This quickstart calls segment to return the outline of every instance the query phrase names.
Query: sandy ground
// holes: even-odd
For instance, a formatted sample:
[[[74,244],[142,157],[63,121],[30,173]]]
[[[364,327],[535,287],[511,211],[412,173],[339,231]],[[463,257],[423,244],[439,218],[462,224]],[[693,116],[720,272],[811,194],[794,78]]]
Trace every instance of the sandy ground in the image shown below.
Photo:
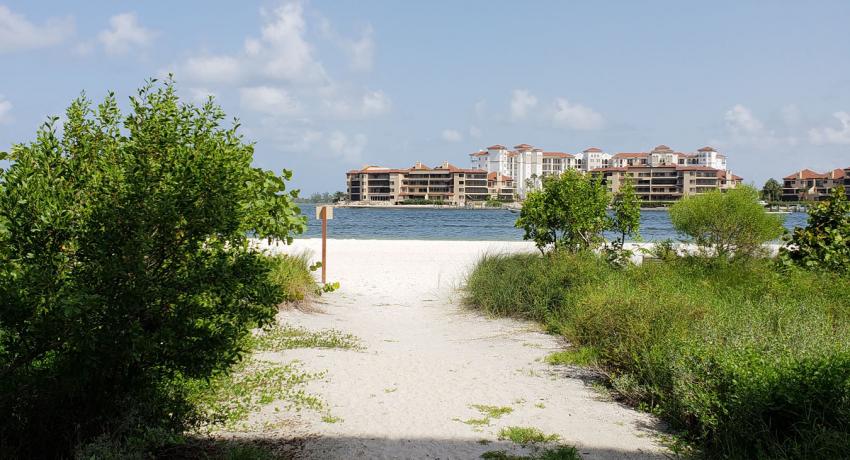
[[[558,338],[542,333],[535,323],[490,318],[462,309],[458,289],[472,265],[483,253],[534,251],[533,245],[523,242],[406,241],[328,240],[328,279],[342,284],[339,290],[319,298],[318,312],[287,311],[281,314],[281,321],[314,329],[335,328],[358,336],[366,347],[364,351],[301,349],[284,352],[280,360],[300,359],[308,371],[327,371],[327,378],[311,383],[307,389],[325,400],[338,423],[323,423],[321,415],[311,411],[271,413],[264,416],[287,418],[292,431],[305,440],[298,458],[315,459],[369,458],[374,459],[478,459],[483,452],[498,450],[520,453],[531,452],[497,439],[500,428],[508,426],[536,427],[548,434],[558,434],[563,443],[577,446],[583,458],[664,458],[665,451],[658,443],[659,423],[652,417],[607,400],[580,379],[579,371],[550,366],[541,361],[548,354],[565,346]],[[472,405],[510,406],[514,411],[478,428],[461,421],[482,416]],[[282,252],[312,251],[317,260],[320,256],[320,240],[298,240],[291,246],[278,246]]]

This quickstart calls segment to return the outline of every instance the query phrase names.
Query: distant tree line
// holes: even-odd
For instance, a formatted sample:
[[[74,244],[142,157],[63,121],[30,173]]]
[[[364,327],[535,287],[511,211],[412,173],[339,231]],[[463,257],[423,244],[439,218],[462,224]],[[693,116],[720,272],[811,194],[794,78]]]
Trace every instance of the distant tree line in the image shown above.
[[[307,197],[298,198],[296,201],[300,203],[335,203],[348,200],[348,196],[345,192],[337,191],[338,192],[330,193],[326,192],[320,193],[314,193]]]

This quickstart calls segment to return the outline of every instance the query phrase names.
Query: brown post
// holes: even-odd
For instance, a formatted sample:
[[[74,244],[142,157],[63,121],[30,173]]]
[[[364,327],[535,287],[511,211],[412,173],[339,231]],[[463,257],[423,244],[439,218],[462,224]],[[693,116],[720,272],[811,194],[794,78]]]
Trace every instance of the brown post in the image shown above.
[[[323,207],[321,212],[322,224],[322,284],[326,284],[326,249],[327,227],[327,207]]]

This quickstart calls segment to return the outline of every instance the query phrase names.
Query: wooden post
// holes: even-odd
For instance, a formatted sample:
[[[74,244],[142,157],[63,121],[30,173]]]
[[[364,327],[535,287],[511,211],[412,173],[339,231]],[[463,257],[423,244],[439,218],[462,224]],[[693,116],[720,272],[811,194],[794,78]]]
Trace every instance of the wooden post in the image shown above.
[[[323,207],[321,212],[322,224],[322,285],[326,284],[326,250],[327,228],[327,213],[328,207],[324,206]]]

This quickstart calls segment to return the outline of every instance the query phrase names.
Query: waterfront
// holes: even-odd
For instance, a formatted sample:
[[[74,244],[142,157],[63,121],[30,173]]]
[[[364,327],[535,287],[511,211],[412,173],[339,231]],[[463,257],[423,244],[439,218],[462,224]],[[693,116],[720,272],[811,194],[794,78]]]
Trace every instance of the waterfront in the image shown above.
[[[405,208],[335,208],[333,220],[329,222],[329,237],[340,239],[373,239],[515,241],[522,240],[523,232],[513,226],[519,214],[503,209],[406,208]],[[646,210],[641,213],[640,233],[643,241],[656,241],[670,238],[675,239],[679,237],[672,226],[668,212],[664,210]],[[298,204],[303,214],[308,217],[308,230],[298,238],[315,238],[321,236],[321,224],[315,217],[315,204]],[[806,214],[797,212],[784,215],[786,229],[806,225]]]

